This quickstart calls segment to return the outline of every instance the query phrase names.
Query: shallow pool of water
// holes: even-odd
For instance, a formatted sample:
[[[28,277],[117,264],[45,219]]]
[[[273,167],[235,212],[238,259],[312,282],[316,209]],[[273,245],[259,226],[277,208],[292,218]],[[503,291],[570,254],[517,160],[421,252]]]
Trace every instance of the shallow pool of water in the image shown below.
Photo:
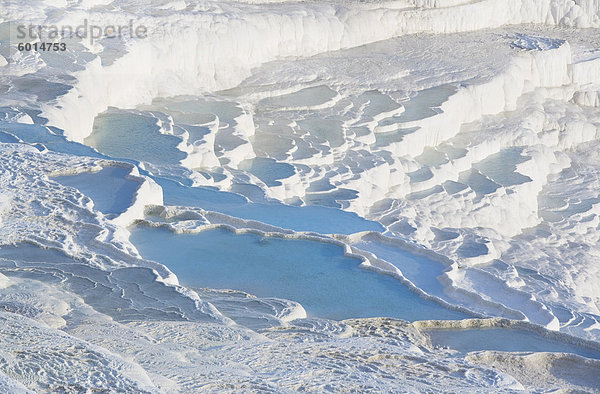
[[[419,255],[399,247],[376,241],[375,239],[368,239],[363,242],[352,245],[359,249],[373,253],[379,258],[386,260],[401,270],[403,276],[409,280],[418,287],[429,294],[442,298],[446,298],[443,286],[438,280],[437,277],[443,274],[446,267],[441,263],[423,255]]]
[[[405,111],[398,117],[400,121],[405,122],[420,120],[425,118],[430,117],[442,112],[439,107],[452,95],[457,91],[456,87],[449,85],[440,86],[429,88],[418,92],[408,101],[401,103],[404,105]]]
[[[325,234],[350,234],[363,231],[384,231],[383,226],[376,222],[364,219],[354,213],[328,207],[318,206],[293,206],[276,203],[267,204],[253,203],[238,194],[219,191],[203,187],[189,187],[164,178],[154,177],[153,179],[163,188],[164,205],[174,205],[196,207],[229,215],[249,220],[253,220],[296,231],[310,231]]]
[[[131,159],[155,164],[170,165],[177,165],[188,155],[177,148],[182,139],[173,135],[163,133],[158,123],[158,119],[147,114],[142,115],[123,111],[110,110],[98,115],[95,119],[92,134],[84,140],[85,144],[94,148],[101,152],[114,158]]]
[[[507,328],[479,328],[477,329],[438,329],[426,331],[433,344],[439,346],[445,346],[465,353],[467,352],[487,350],[513,352],[560,352],[577,354],[584,357],[600,359],[600,352],[595,350],[582,347],[563,342],[556,339],[546,338],[536,333],[522,330]]]
[[[223,229],[213,229],[194,234],[175,234],[166,229],[142,227],[136,227],[131,230],[131,240],[143,257],[165,264],[178,276],[181,284],[194,287],[224,288],[240,290],[263,297],[278,297],[300,302],[306,310],[309,316],[336,319],[367,317],[393,317],[411,321],[426,319],[461,319],[467,317],[465,314],[447,309],[433,301],[423,299],[394,278],[359,268],[360,260],[344,256],[342,248],[336,245],[306,240],[296,240],[262,237],[255,234],[236,234]]]
[[[124,212],[132,203],[134,194],[141,184],[125,177],[130,173],[130,168],[120,167],[105,167],[101,171],[93,173],[84,173],[73,175],[56,177],[54,180],[66,186],[74,187],[93,200],[95,209],[107,215],[115,215]]]
[[[269,187],[275,186],[279,186],[282,184],[279,180],[293,176],[295,174],[295,170],[292,165],[285,163],[280,163],[272,159],[256,157],[256,158],[244,160],[240,163],[239,168],[247,171],[255,175]]]

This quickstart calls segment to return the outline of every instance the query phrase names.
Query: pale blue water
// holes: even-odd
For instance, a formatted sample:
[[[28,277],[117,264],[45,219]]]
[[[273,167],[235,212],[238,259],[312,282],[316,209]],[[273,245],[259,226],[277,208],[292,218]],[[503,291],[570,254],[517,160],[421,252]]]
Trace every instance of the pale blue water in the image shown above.
[[[5,143],[16,143],[20,141],[17,138],[10,134],[0,131],[0,142]]]
[[[81,156],[104,158],[109,158],[87,146],[74,142],[68,141],[61,135],[62,131],[51,126],[47,127],[37,124],[26,124],[10,122],[0,120],[0,127],[3,131],[8,132],[25,142],[36,144],[42,144],[52,151],[66,153],[74,155]],[[5,136],[3,142],[16,142],[9,136]]]
[[[187,155],[176,147],[182,142],[178,137],[168,134],[163,134],[157,124],[158,119],[147,115],[141,115],[124,112],[112,112],[108,111],[96,117],[92,134],[85,139],[85,144],[93,147],[103,153],[115,158],[130,159],[158,164],[178,165]]]
[[[506,328],[487,328],[485,329],[466,329],[462,330],[450,329],[443,329],[427,331],[434,345],[445,346],[464,352],[488,350],[514,352],[561,352],[577,354],[584,357],[600,359],[600,352],[595,350],[566,343],[557,340],[546,338],[535,333],[521,330]]]
[[[435,115],[438,113],[442,112],[438,107],[442,105],[452,94],[456,93],[457,88],[448,84],[435,87],[429,88],[418,92],[408,101],[402,103],[405,109],[405,110],[398,118],[399,121],[404,122],[419,120]]]
[[[296,92],[279,96],[266,98],[260,101],[260,108],[301,107],[314,106],[326,103],[335,97],[337,93],[329,87],[322,85],[318,86],[305,88]]]
[[[523,149],[521,148],[512,147],[504,149],[497,153],[491,155],[472,166],[493,181],[503,186],[511,186],[533,181],[531,178],[522,174],[517,171],[517,165],[530,160],[530,157],[522,155]]]
[[[143,227],[134,227],[130,239],[144,257],[165,264],[178,276],[181,284],[194,287],[224,288],[242,290],[261,297],[278,297],[300,302],[311,317],[338,319],[365,317],[393,317],[411,321],[426,319],[460,319],[470,317],[460,312],[449,310],[434,302],[422,298],[392,277],[359,268],[360,261],[343,255],[343,249],[339,246],[313,241],[266,238],[253,234],[238,235],[223,229],[206,230],[198,234],[174,234],[168,230]]]
[[[130,168],[118,167],[105,167],[101,171],[94,173],[85,173],[69,176],[61,176],[53,179],[66,186],[70,186],[75,188],[93,200],[94,204],[94,208],[105,214],[119,214],[125,211],[132,203],[133,197],[140,185],[139,183],[126,178],[130,171]]]
[[[202,187],[188,187],[167,179],[157,177],[153,178],[162,186],[165,205],[173,205],[197,207],[207,210],[214,211],[245,219],[253,220],[296,231],[311,231],[326,234],[350,234],[363,231],[376,231],[380,232],[384,230],[383,226],[376,222],[366,220],[353,213],[333,208],[318,206],[310,206],[300,207],[274,203],[270,204],[251,203],[242,196],[232,193],[224,192]]]
[[[151,176],[163,189],[165,205],[174,205],[196,207],[245,219],[254,220],[297,231],[310,231],[322,233],[350,234],[362,231],[385,231],[381,224],[363,219],[356,214],[322,206],[300,207],[274,203],[270,204],[253,203],[238,194],[218,191],[209,188],[184,186],[180,182],[190,181],[174,175],[168,179],[150,174],[141,168],[140,174]],[[121,111],[108,111],[96,117],[93,133],[84,141],[104,154],[129,162],[144,161],[163,166],[176,168],[186,155],[176,147],[182,140],[172,135],[162,134],[156,123],[157,119],[148,115],[134,114]],[[292,175],[295,171],[293,167],[284,163],[275,163],[269,159],[256,159],[249,164],[257,176],[270,185],[278,184],[278,180]],[[170,108],[177,111],[190,110],[194,108],[217,109],[225,111],[226,118],[239,115],[242,111],[239,107],[231,103],[219,102],[202,102],[190,100],[180,103],[169,104]]]
[[[374,241],[367,241],[353,245],[360,249],[373,253],[378,257],[391,263],[401,270],[402,274],[415,285],[429,294],[437,296],[445,299],[444,288],[436,278],[442,274],[446,268],[443,264],[426,256],[415,254],[397,247]]]
[[[248,171],[256,176],[268,186],[270,187],[274,186],[278,186],[282,184],[279,180],[287,178],[295,174],[295,170],[292,165],[285,163],[279,163],[272,159],[256,157],[256,158],[245,160],[240,163],[239,168]]]

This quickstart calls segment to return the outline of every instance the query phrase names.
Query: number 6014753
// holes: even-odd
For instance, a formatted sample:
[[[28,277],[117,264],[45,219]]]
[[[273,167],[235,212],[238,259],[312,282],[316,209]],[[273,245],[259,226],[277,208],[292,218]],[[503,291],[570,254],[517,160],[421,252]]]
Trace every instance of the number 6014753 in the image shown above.
[[[38,42],[34,43],[19,43],[16,48],[20,51],[32,51],[30,50],[39,51],[66,51],[66,43],[46,42]]]

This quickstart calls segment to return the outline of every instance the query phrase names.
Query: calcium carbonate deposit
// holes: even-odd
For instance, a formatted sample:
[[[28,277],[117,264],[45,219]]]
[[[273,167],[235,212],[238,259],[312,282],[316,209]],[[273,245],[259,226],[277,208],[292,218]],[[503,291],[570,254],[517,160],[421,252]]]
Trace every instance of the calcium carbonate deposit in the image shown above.
[[[33,0],[0,0],[0,392],[298,392],[407,392],[600,391],[600,0]]]

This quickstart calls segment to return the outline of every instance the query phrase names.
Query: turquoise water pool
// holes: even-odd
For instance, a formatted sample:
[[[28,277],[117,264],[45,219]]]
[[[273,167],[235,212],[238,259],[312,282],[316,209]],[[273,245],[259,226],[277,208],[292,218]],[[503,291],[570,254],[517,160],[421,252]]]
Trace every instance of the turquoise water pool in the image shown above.
[[[90,172],[67,176],[61,176],[53,179],[66,186],[74,187],[94,201],[94,208],[107,215],[117,215],[124,212],[132,204],[135,193],[141,184],[126,177],[132,169],[124,167],[106,167],[99,171],[94,173]]]
[[[451,348],[465,353],[475,351],[481,351],[486,350],[495,351],[518,352],[553,352],[570,353],[589,358],[600,359],[600,351],[579,346],[563,342],[557,339],[547,338],[536,333],[517,329],[505,328],[478,328],[474,329],[436,329],[427,331],[434,345],[443,346]]]
[[[165,205],[174,205],[196,207],[211,211],[219,212],[244,219],[253,220],[296,231],[310,231],[325,234],[350,234],[363,231],[384,231],[384,227],[379,223],[364,219],[352,212],[348,212],[338,209],[320,206],[293,206],[276,203],[264,204],[250,202],[240,195],[202,187],[191,187],[182,185],[174,181],[159,177],[153,179],[163,188],[163,196]]]
[[[130,238],[143,257],[163,263],[177,275],[181,284],[194,287],[224,288],[240,290],[262,297],[279,297],[301,302],[309,316],[336,319],[387,316],[411,321],[427,319],[460,319],[469,317],[462,313],[447,309],[435,302],[422,298],[392,277],[359,268],[360,260],[345,256],[341,247],[331,244],[307,240],[268,238],[249,233],[237,235],[225,229],[213,229],[194,234],[176,234],[166,229],[139,226],[132,229]]]

